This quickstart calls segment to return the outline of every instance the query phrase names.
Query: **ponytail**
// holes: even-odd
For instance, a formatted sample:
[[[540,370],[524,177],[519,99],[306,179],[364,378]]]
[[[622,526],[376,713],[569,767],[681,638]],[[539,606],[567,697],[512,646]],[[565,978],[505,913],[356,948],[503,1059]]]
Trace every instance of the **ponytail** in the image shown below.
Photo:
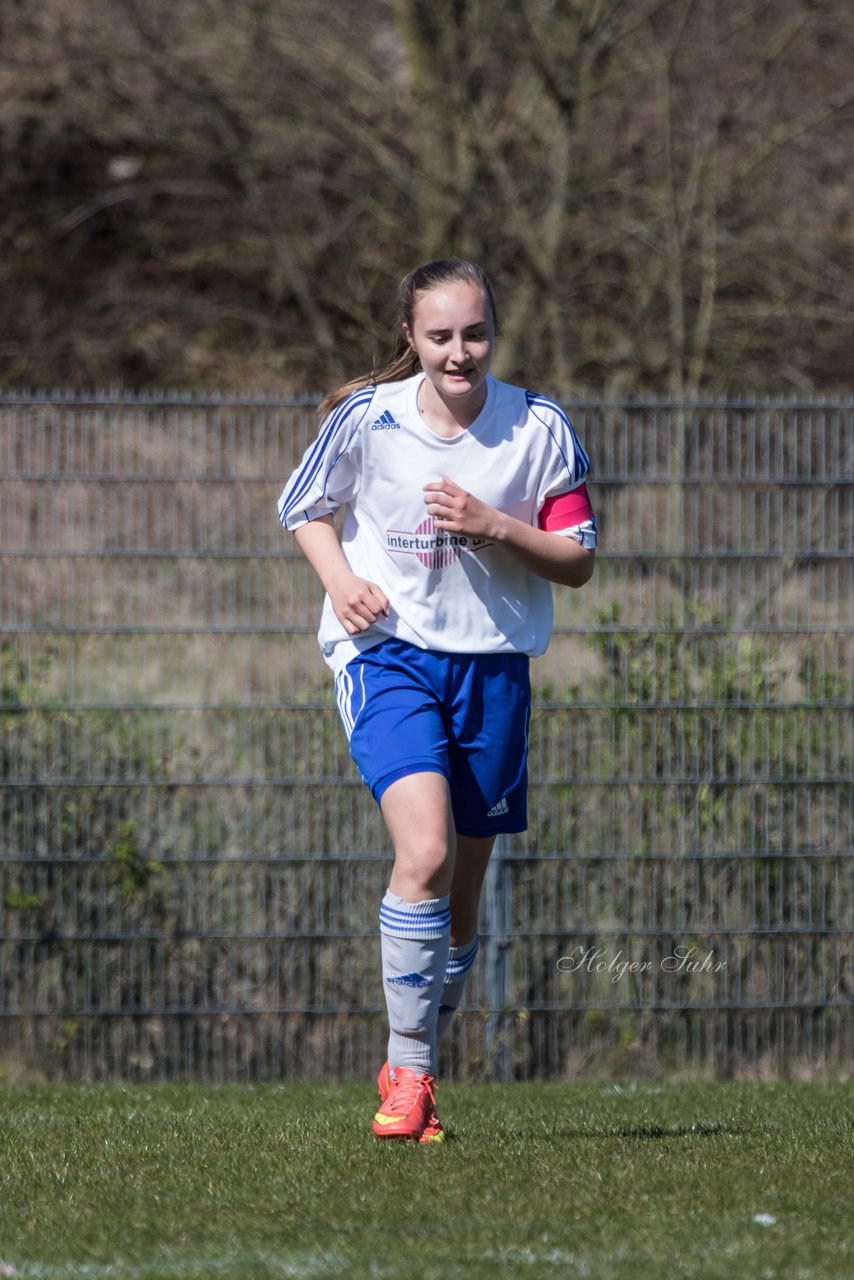
[[[340,386],[324,398],[319,405],[319,414],[322,419],[326,419],[332,411],[350,395],[366,386],[402,380],[415,374],[422,367],[417,353],[410,347],[401,331],[391,359],[384,365],[368,374],[353,379]]]
[[[368,374],[348,381],[326,396],[319,405],[320,416],[324,419],[350,395],[363,387],[402,380],[412,376],[422,368],[417,352],[409,344],[403,331],[404,323],[412,331],[417,295],[444,284],[460,282],[471,283],[482,289],[487,299],[496,332],[498,328],[498,317],[493,287],[487,274],[479,265],[457,258],[432,261],[417,268],[406,276],[399,286],[395,320],[395,338],[391,358],[384,365]]]

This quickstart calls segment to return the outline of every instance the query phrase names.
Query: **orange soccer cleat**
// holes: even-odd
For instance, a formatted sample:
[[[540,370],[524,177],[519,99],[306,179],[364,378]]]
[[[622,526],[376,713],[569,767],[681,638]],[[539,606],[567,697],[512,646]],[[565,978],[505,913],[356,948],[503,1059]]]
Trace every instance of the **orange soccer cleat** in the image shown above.
[[[373,1130],[377,1137],[416,1140],[423,1143],[443,1141],[445,1134],[435,1108],[434,1078],[426,1074],[419,1074],[410,1069],[397,1067],[393,1078],[390,1065],[387,1060],[380,1071],[377,1084],[382,1104],[374,1117]]]

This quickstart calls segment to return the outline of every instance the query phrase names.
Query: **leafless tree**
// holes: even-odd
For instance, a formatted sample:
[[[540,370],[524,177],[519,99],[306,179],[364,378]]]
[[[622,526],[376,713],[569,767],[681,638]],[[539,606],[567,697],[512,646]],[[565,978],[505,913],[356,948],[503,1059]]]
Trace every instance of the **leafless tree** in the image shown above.
[[[854,14],[846,0],[510,0],[498,9],[482,0],[346,0],[323,8],[297,0],[181,0],[116,0],[106,7],[93,0],[44,0],[40,6],[7,5],[0,47],[0,123],[4,160],[0,182],[5,301],[0,301],[2,381],[167,383],[319,388],[372,364],[387,343],[390,301],[399,276],[423,258],[457,252],[484,259],[497,279],[505,318],[498,373],[562,394],[664,392],[686,398],[704,391],[839,389],[850,385],[852,338],[850,159]]]

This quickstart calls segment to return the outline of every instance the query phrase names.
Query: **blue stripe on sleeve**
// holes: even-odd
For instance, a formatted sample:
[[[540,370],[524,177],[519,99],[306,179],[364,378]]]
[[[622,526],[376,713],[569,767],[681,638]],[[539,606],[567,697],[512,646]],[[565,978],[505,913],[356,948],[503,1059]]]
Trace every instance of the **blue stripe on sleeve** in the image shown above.
[[[288,517],[297,507],[300,501],[309,491],[323,464],[332,443],[347,420],[356,410],[368,408],[377,388],[373,384],[350,395],[330,416],[299,470],[293,477],[287,494],[283,496],[279,506],[279,520],[285,526]],[[339,460],[340,452],[332,466]],[[361,416],[356,426],[360,425]]]
[[[576,484],[581,482],[587,474],[590,468],[590,462],[589,457],[582,446],[568,417],[555,402],[530,392],[526,392],[526,397],[529,408],[542,423],[551,436],[563,460],[571,479],[575,480]],[[576,460],[575,470],[570,466],[560,442],[556,439],[550,426],[540,414],[536,413],[537,407],[548,409],[557,414],[567,427],[573,442]]]

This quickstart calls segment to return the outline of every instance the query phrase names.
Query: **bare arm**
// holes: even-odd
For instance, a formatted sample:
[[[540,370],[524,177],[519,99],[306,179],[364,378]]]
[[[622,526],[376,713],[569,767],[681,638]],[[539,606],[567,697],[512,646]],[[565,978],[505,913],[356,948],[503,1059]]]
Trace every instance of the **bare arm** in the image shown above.
[[[573,537],[563,536],[537,528],[497,510],[468,493],[447,477],[424,486],[428,513],[434,516],[437,528],[452,532],[488,538],[500,545],[529,571],[550,581],[576,588],[583,586],[592,577],[596,552],[581,546]]]
[[[349,635],[353,635],[368,629],[381,614],[389,617],[389,600],[377,585],[359,577],[352,572],[341,547],[332,516],[323,516],[299,527],[294,533],[297,543],[319,578],[329,597],[336,615]]]

